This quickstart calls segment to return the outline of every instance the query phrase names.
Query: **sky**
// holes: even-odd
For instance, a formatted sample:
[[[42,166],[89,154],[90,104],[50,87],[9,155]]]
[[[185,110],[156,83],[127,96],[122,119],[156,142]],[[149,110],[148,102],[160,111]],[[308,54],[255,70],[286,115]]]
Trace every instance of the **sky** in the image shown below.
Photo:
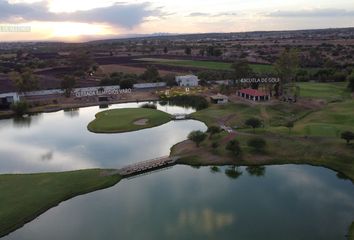
[[[137,34],[170,33],[193,33],[226,32],[263,31],[347,27],[354,27],[354,0],[295,0],[291,1],[277,0],[149,0],[116,1],[108,0],[0,0],[0,41],[22,41],[45,40],[55,40],[73,42],[110,38],[122,35]]]

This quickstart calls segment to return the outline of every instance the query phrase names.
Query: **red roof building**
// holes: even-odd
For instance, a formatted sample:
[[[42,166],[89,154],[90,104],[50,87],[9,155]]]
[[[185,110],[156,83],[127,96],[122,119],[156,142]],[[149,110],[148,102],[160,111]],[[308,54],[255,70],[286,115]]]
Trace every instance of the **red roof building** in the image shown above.
[[[249,89],[244,89],[237,91],[237,95],[240,97],[250,100],[257,101],[266,101],[270,100],[270,95],[258,90],[254,89],[247,88]]]

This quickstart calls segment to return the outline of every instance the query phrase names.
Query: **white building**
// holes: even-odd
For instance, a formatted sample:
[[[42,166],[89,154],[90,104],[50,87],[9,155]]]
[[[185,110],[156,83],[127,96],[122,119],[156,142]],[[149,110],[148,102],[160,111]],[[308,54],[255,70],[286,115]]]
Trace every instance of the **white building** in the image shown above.
[[[0,94],[0,108],[7,108],[12,104],[17,102],[20,101],[20,97],[17,93],[13,92],[9,93],[6,93]]]
[[[187,75],[185,76],[176,76],[176,81],[179,86],[188,87],[194,87],[199,85],[199,81],[200,81],[197,76],[193,75]]]
[[[228,103],[228,97],[225,95],[219,94],[219,93],[210,97],[212,103],[219,104],[224,104]]]

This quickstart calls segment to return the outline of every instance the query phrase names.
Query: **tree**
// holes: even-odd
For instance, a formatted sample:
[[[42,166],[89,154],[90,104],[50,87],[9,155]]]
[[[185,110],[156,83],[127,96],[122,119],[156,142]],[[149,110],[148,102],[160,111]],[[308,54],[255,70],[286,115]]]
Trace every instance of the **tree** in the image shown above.
[[[70,56],[69,60],[72,67],[79,71],[81,71],[85,72],[89,71],[94,64],[94,62],[89,53],[90,52],[79,51],[71,53]]]
[[[120,82],[120,89],[129,89],[133,88],[134,82],[133,80],[129,79],[125,79],[121,81]]]
[[[225,149],[231,152],[234,157],[236,157],[240,155],[241,153],[241,148],[239,142],[235,139],[230,141],[229,141],[226,146]]]
[[[350,141],[353,140],[354,140],[354,133],[350,131],[346,131],[341,133],[341,138],[345,140],[346,140],[347,144],[350,144]]]
[[[291,132],[291,130],[294,126],[294,122],[292,121],[288,121],[285,126],[289,129],[289,135]]]
[[[171,73],[166,74],[165,77],[164,75],[162,79],[165,83],[166,81],[167,86],[171,87],[173,86],[177,86],[176,77],[176,75]]]
[[[250,147],[257,151],[263,151],[266,146],[266,141],[262,138],[260,138],[256,137],[258,138],[253,138],[248,141],[247,144]]]
[[[72,90],[74,87],[76,83],[76,81],[74,77],[70,76],[65,76],[63,80],[61,82],[61,87],[63,91],[64,89],[64,94],[66,97],[70,97],[71,95]]]
[[[216,126],[210,126],[207,131],[210,135],[209,138],[213,138],[211,137],[216,134],[221,132],[222,130],[220,127]]]
[[[246,78],[251,76],[253,73],[253,71],[249,65],[248,62],[244,61],[237,61],[233,63],[232,66],[231,66],[234,71],[233,72],[234,84],[235,86],[237,80],[239,83],[239,88],[240,86],[240,81],[242,78]]]
[[[253,128],[254,133],[255,133],[255,129],[261,126],[262,124],[261,120],[260,120],[257,118],[251,118],[247,120],[246,119],[245,125]]]
[[[187,55],[191,55],[192,51],[192,48],[190,47],[186,47],[185,50],[185,54]]]
[[[168,53],[168,48],[165,46],[163,51],[165,55],[166,54]]]
[[[220,49],[216,48],[213,46],[208,46],[206,49],[207,56],[213,56],[218,57],[222,55],[222,51]],[[204,57],[204,53],[203,51],[203,55]]]
[[[204,141],[205,140],[207,136],[208,135],[201,131],[193,131],[188,135],[188,139],[196,143],[196,146],[199,147],[200,143]]]
[[[29,106],[26,101],[22,101],[15,103],[11,105],[11,109],[15,112],[16,115],[21,117],[28,112]]]
[[[153,66],[147,66],[145,71],[142,75],[141,78],[149,82],[155,82],[159,80],[160,79],[160,75],[158,70],[155,66],[151,65]]]
[[[350,91],[354,92],[354,71],[347,77],[348,83],[349,81],[348,87]]]
[[[285,49],[281,54],[279,58],[276,62],[275,65],[275,69],[281,81],[280,80],[279,92],[275,93],[279,96],[282,95],[284,90],[284,85],[285,85],[294,81],[298,70],[300,59],[299,61],[299,56],[297,51],[294,49]]]
[[[10,78],[14,83],[14,84],[19,92],[25,92],[32,91],[38,88],[38,80],[37,76],[34,75],[31,69],[27,68],[22,72],[14,72],[10,73]]]

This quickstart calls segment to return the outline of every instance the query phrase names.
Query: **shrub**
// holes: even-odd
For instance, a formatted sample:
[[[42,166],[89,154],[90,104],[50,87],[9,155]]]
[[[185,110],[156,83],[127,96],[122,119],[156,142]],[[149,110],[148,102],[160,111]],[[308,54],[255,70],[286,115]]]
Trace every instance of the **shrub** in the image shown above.
[[[226,146],[225,149],[231,152],[233,156],[237,157],[238,156],[241,154],[241,148],[239,142],[235,139],[230,141],[229,141]]]
[[[248,126],[252,127],[254,132],[255,132],[255,128],[257,128],[261,126],[262,124],[261,120],[260,120],[257,118],[251,118],[247,120],[246,119],[245,125]]]
[[[199,147],[200,143],[205,140],[207,135],[204,132],[200,131],[193,131],[188,135],[188,139],[196,143],[197,147]]]
[[[157,106],[155,104],[151,103],[146,103],[142,105],[141,104],[140,108],[144,108],[157,109]]]
[[[288,121],[285,125],[289,130],[289,135],[291,131],[291,130],[294,126],[294,121]]]
[[[354,140],[354,133],[350,131],[346,131],[341,133],[341,138],[345,140],[346,140],[347,144],[350,144],[350,141],[353,140]]]
[[[14,111],[17,116],[22,116],[28,112],[29,107],[28,103],[24,101],[20,101],[20,102],[15,103],[11,105],[11,109]]]
[[[213,142],[211,146],[214,150],[215,149],[219,147],[219,143],[217,142]]]
[[[134,82],[134,81],[129,79],[125,79],[121,81],[120,82],[120,88],[123,89],[129,89],[133,88]]]
[[[210,135],[210,138],[214,135],[221,132],[222,130],[220,127],[216,126],[209,126],[207,131]]]

